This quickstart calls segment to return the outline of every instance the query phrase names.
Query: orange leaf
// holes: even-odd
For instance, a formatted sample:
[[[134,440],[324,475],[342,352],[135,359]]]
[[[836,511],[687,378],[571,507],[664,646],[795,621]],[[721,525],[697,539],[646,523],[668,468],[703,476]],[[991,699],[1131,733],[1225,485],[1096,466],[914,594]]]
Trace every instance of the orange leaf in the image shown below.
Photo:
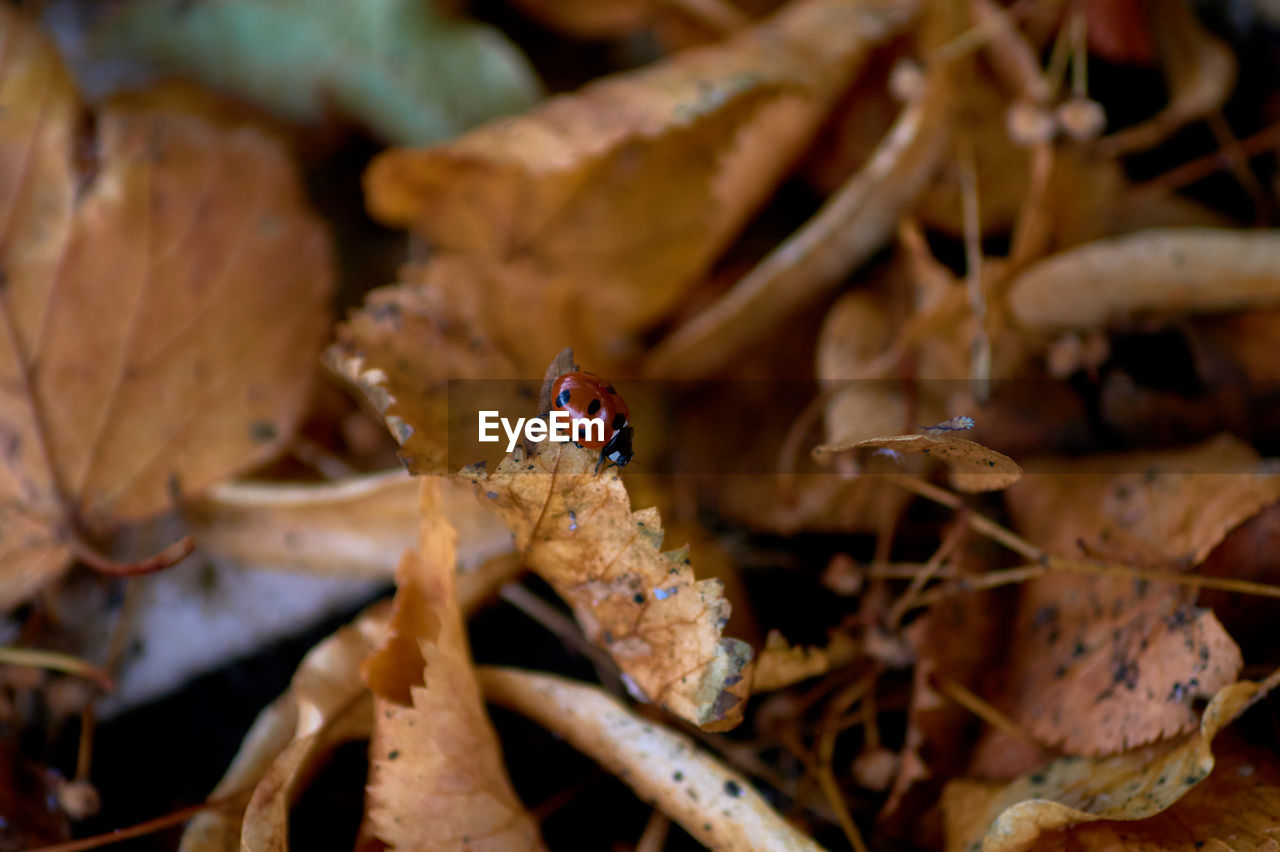
[[[441,512],[439,482],[423,478],[420,552],[406,552],[397,571],[397,589],[388,640],[364,662],[364,677],[375,695],[376,714],[370,753],[371,768],[366,811],[370,832],[393,849],[427,850],[472,848],[542,849],[537,826],[516,797],[505,772],[500,745],[487,717],[471,663],[462,614],[454,594],[455,532]]]
[[[727,729],[739,723],[750,682],[751,647],[739,640],[720,638],[731,609],[718,580],[695,580],[686,549],[662,553],[663,529],[656,509],[632,512],[628,494],[617,473],[593,475],[598,453],[565,443],[534,444],[536,452],[526,458],[519,446],[489,476],[475,475],[476,490],[497,510],[512,531],[529,567],[549,582],[571,606],[587,637],[609,651],[624,673],[629,688],[640,699],[660,703],[676,716],[708,729]]]
[[[250,129],[226,130],[184,115],[108,109],[97,117],[96,140],[79,139],[80,105],[54,50],[8,6],[0,12],[0,262],[6,275],[0,290],[0,431],[5,449],[0,479],[0,609],[7,609],[56,576],[68,561],[72,529],[101,537],[123,522],[145,519],[172,507],[174,483],[190,494],[271,457],[288,440],[307,400],[314,356],[325,332],[332,275],[327,234],[306,207],[298,178],[280,142]],[[75,159],[89,141],[96,143],[97,171],[78,172]]]

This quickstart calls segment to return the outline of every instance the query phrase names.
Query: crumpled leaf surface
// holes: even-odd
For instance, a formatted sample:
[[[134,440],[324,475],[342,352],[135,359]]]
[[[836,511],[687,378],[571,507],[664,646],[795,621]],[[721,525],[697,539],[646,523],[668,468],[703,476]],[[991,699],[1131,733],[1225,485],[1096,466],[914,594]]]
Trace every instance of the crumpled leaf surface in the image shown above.
[[[297,176],[280,142],[251,129],[225,130],[181,114],[106,110],[97,117],[98,170],[91,174],[77,171],[79,103],[53,49],[11,9],[0,11],[0,222],[0,260],[6,280],[0,295],[0,431],[5,449],[0,475],[0,608],[8,609],[55,576],[67,562],[66,532],[73,521],[94,536],[172,506],[174,485],[189,494],[273,456],[289,438],[306,402],[315,356],[326,329],[326,305],[333,278],[327,233],[307,208]]]
[[[226,774],[210,796],[240,803],[200,812],[189,824],[182,838],[180,852],[233,852],[241,849],[242,827],[246,850],[287,850],[288,807],[301,775],[338,744],[369,736],[373,723],[373,702],[359,676],[359,665],[378,644],[386,633],[387,607],[379,604],[310,650],[301,662],[288,691],[259,714]]]
[[[1234,814],[1248,831],[1239,848],[1272,848],[1259,842],[1276,824],[1258,824],[1259,817],[1275,811],[1280,795],[1275,785],[1274,761],[1265,773],[1242,772],[1238,757],[1215,770],[1216,759],[1212,746],[1216,735],[1274,686],[1275,675],[1260,684],[1247,681],[1231,684],[1218,692],[1205,710],[1198,731],[1178,741],[1139,749],[1103,759],[1062,758],[999,789],[962,780],[950,783],[944,796],[949,852],[1018,852],[1039,847],[1038,840],[1056,830],[1100,820],[1150,820],[1147,830],[1172,839],[1211,830],[1215,824],[1232,823]],[[1215,820],[1185,823],[1176,811],[1182,798],[1203,783],[1205,789],[1189,805],[1216,811]],[[1240,799],[1215,801],[1206,794],[1215,787],[1218,794],[1235,788],[1249,795],[1249,805],[1263,805],[1255,811]],[[1094,836],[1102,840],[1124,835],[1125,828],[1115,824],[1099,824]],[[1049,837],[1056,841],[1047,848],[1077,848],[1072,836]],[[1111,849],[1126,847],[1100,844]]]
[[[421,540],[418,552],[406,552],[397,570],[397,591],[387,640],[364,662],[364,678],[377,699],[366,804],[366,831],[392,848],[405,850],[484,849],[499,850],[542,849],[536,822],[519,802],[506,775],[501,748],[486,712],[470,659],[464,618],[454,592],[455,532],[443,514],[437,481],[423,478]]]
[[[1280,301],[1280,234],[1270,230],[1231,230],[1207,228],[1151,229],[1088,243],[1033,264],[1017,277],[1009,289],[1009,302],[1014,318],[1026,327],[1041,331],[1099,328],[1147,314],[1214,313],[1276,306]]]
[[[776,813],[745,778],[697,748],[691,739],[630,712],[623,704],[600,689],[555,676],[496,667],[480,667],[477,677],[488,699],[527,716],[556,733],[629,785],[644,801],[650,801],[708,848],[741,852],[753,850],[816,852],[822,848]]]
[[[925,434],[878,437],[846,443],[823,444],[814,448],[813,454],[816,459],[854,450],[878,449],[897,454],[923,455],[942,460],[948,467],[952,485],[962,491],[973,492],[1003,489],[1017,481],[1022,475],[1022,469],[1013,459],[974,441],[944,433],[939,435]]]
[[[187,74],[214,88],[233,93],[294,121],[318,123],[334,111],[362,122],[383,138],[398,144],[422,144],[442,140],[493,117],[519,111],[537,100],[541,89],[532,70],[517,48],[495,29],[447,16],[432,3],[413,0],[223,0],[189,3],[166,0],[133,0],[105,20],[94,37],[97,49],[110,56],[150,60],[166,70]]]
[[[464,255],[467,261],[438,283],[449,292],[477,290],[485,311],[465,318],[509,346],[520,366],[533,374],[570,340],[583,363],[607,364],[635,347],[634,336],[677,307],[807,146],[831,105],[862,64],[869,47],[906,25],[916,5],[908,0],[798,0],[767,20],[713,45],[682,52],[640,71],[604,78],[571,95],[555,98],[519,117],[489,124],[443,147],[386,152],[374,161],[366,176],[367,201],[374,216],[389,224],[412,227],[440,255]]]
[[[571,606],[586,636],[610,652],[635,696],[659,703],[679,717],[710,730],[727,729],[739,723],[751,679],[751,647],[737,639],[720,638],[730,610],[719,580],[695,580],[687,548],[662,553],[663,529],[655,508],[632,512],[628,493],[616,471],[593,475],[598,453],[566,443],[535,444],[536,453],[527,457],[519,446],[490,475],[473,475],[479,497],[497,510],[511,530],[528,566],[554,587]]]

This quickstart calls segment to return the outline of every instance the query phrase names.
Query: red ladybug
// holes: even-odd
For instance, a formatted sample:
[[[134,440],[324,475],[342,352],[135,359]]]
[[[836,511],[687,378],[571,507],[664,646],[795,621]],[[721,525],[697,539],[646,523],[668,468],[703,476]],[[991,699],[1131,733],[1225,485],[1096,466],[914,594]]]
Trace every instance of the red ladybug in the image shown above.
[[[558,376],[552,387],[552,409],[567,411],[574,420],[603,420],[603,440],[582,440],[581,445],[588,448],[602,450],[595,471],[607,460],[620,468],[628,464],[633,455],[632,446],[633,429],[629,423],[629,408],[612,386],[598,376],[589,372],[575,371]]]

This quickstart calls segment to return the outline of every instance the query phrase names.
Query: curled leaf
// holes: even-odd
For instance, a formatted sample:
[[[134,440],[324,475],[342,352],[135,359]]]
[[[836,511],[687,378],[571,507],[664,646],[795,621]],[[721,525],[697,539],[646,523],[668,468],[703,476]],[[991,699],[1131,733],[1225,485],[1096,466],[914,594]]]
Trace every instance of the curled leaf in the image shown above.
[[[554,587],[571,606],[587,637],[610,652],[637,697],[662,704],[673,714],[708,729],[727,729],[739,723],[750,682],[751,647],[742,641],[720,637],[730,611],[719,580],[695,580],[687,549],[661,552],[664,533],[656,509],[632,512],[627,491],[617,473],[593,475],[598,453],[566,443],[534,444],[536,452],[526,457],[520,447],[488,475],[473,475],[479,497],[495,508],[511,530],[528,566]]]
[[[231,852],[241,849],[242,830],[246,849],[286,849],[288,808],[309,768],[343,742],[368,736],[373,724],[372,701],[359,677],[360,662],[372,651],[386,631],[387,607],[378,605],[310,650],[299,666],[288,691],[259,714],[226,774],[210,796],[230,803],[198,814],[188,826],[181,841],[180,852]]]
[[[793,827],[768,805],[747,779],[700,751],[688,737],[631,713],[625,706],[598,688],[554,676],[503,668],[481,667],[477,675],[487,698],[529,717],[564,738],[632,787],[643,800],[650,801],[707,847],[717,849],[816,852],[821,847]]]
[[[1039,331],[1098,328],[1146,314],[1213,313],[1280,305],[1280,235],[1272,231],[1249,231],[1200,228],[1143,231],[1088,243],[1031,265],[1010,285],[1009,300],[1014,317],[1023,325]]]
[[[943,84],[943,75],[937,75],[915,102],[908,105],[865,164],[824,205],[814,217],[778,247],[722,297],[668,337],[650,357],[647,370],[654,375],[676,377],[706,376],[714,373],[748,345],[763,338],[799,310],[834,286],[892,237],[899,216],[914,199],[936,167],[947,138],[945,118],[949,88]]]
[[[1063,758],[998,790],[964,781],[950,783],[943,801],[947,819],[947,849],[956,852],[1019,852],[1032,848],[1038,839],[1056,830],[1100,820],[1147,820],[1170,808],[1214,771],[1216,759],[1211,747],[1216,735],[1274,686],[1274,676],[1261,684],[1245,681],[1229,685],[1218,692],[1205,710],[1197,732],[1176,742],[1143,748],[1103,759]]]
[[[419,516],[419,483],[400,469],[320,484],[230,483],[215,487],[186,506],[186,515],[203,556],[213,559],[224,559],[253,568],[326,575],[389,577],[400,555],[418,541],[415,530]],[[476,503],[469,487],[448,481],[441,486],[446,515],[462,533],[466,549],[459,554],[459,571],[468,571],[487,558],[510,551],[509,533],[492,512]]]
[[[392,150],[375,159],[365,178],[372,214],[389,224],[410,226],[442,256],[465,255],[465,274],[439,279],[448,290],[485,292],[484,313],[473,318],[514,353],[518,364],[531,371],[544,364],[570,339],[584,363],[602,364],[635,347],[635,336],[671,311],[702,277],[811,141],[832,103],[861,67],[870,47],[907,24],[916,8],[912,0],[798,0],[766,20],[713,45],[682,52],[649,67],[600,80],[571,95],[555,98],[517,118],[491,123],[447,145],[424,150]]]

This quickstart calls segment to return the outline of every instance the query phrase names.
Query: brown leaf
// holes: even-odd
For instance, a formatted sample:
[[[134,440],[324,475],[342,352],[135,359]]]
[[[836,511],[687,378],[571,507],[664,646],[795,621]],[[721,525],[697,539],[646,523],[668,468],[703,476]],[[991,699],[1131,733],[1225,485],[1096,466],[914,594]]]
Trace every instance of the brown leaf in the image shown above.
[[[286,849],[288,808],[300,780],[312,765],[340,743],[369,736],[372,726],[372,701],[359,677],[359,665],[386,633],[387,608],[379,604],[311,649],[298,667],[288,691],[259,714],[226,774],[212,793],[212,798],[230,800],[232,804],[197,814],[182,837],[181,852],[229,852],[241,849],[242,828],[247,849]]]
[[[679,717],[708,729],[732,728],[740,719],[750,682],[751,647],[739,640],[720,638],[730,610],[718,580],[695,580],[687,549],[662,553],[663,531],[656,509],[632,512],[627,491],[616,472],[593,475],[598,453],[565,443],[534,444],[536,452],[526,458],[519,446],[490,475],[473,477],[479,495],[497,510],[511,529],[529,567],[550,583],[572,608],[587,637],[611,652],[636,697],[659,703]]]
[[[583,363],[604,364],[635,347],[634,336],[676,307],[803,152],[833,102],[861,66],[870,46],[905,25],[916,8],[910,0],[797,0],[773,17],[718,44],[683,52],[647,68],[599,80],[573,95],[554,98],[525,115],[489,124],[445,146],[418,151],[394,149],[375,160],[365,178],[370,210],[389,224],[412,226],[441,255],[467,255],[467,274],[440,279],[450,294],[476,288],[489,294],[481,326],[515,353],[517,364],[533,372],[571,339]]]
[[[951,484],[961,491],[974,492],[1003,489],[1017,481],[1022,475],[1022,468],[1009,457],[975,442],[948,434],[900,435],[874,438],[847,443],[818,445],[813,451],[815,459],[855,450],[880,449],[894,454],[924,455],[941,460],[949,467]]]
[[[532,718],[596,760],[709,848],[749,852],[769,850],[816,852],[821,848],[775,812],[745,778],[697,748],[691,739],[633,713],[601,689],[551,675],[483,666],[477,674],[488,699]]]
[[[1280,474],[1266,473],[1253,449],[1232,436],[1223,435],[1190,448],[1167,451],[1028,462],[1030,469],[1070,470],[1070,475],[1047,473],[1030,474],[1006,493],[1006,502],[1018,528],[1029,540],[1055,555],[1070,559],[1085,554],[1138,565],[1190,568],[1202,561],[1230,530],[1280,498]]]
[[[0,296],[0,426],[5,458],[0,473],[0,609],[7,609],[56,576],[67,563],[72,530],[101,538],[124,522],[144,519],[172,507],[172,484],[192,494],[274,455],[289,438],[308,396],[313,358],[324,334],[332,271],[326,232],[307,209],[297,176],[280,142],[250,129],[226,130],[184,115],[108,109],[98,115],[94,140],[79,138],[80,105],[52,48],[13,9],[0,10],[0,207],[0,260],[5,276]],[[89,141],[97,148],[96,170],[79,172],[76,158]]]
[[[474,282],[467,257],[438,258],[427,266],[406,268],[404,284],[376,289],[366,299],[365,306],[337,328],[338,341],[326,353],[329,366],[363,393],[401,446],[400,455],[412,473],[435,474],[447,472],[449,402],[447,393],[449,380],[516,378],[522,374],[515,359],[484,331],[486,308],[490,295],[480,287],[460,285]]]
[[[653,375],[677,377],[712,376],[744,348],[764,338],[802,308],[829,291],[892,237],[899,215],[913,201],[935,169],[947,139],[947,98],[950,91],[941,74],[930,80],[924,93],[904,110],[864,166],[847,181],[802,228],[785,240],[729,291],[662,342],[650,356],[647,369]]]
[[[1260,685],[1247,681],[1231,684],[1217,693],[1201,718],[1199,731],[1176,742],[1153,746],[1102,759],[1063,758],[1002,788],[962,781],[949,783],[945,796],[948,852],[1023,852],[1048,832],[1098,820],[1148,820],[1147,830],[1172,832],[1170,839],[1205,830],[1232,820],[1206,793],[1236,788],[1257,789],[1266,807],[1274,810],[1276,793],[1268,789],[1272,776],[1268,774],[1254,782],[1219,778],[1189,802],[1193,809],[1207,807],[1216,812],[1207,824],[1183,824],[1177,803],[1215,770],[1216,758],[1211,746],[1217,733],[1273,687],[1274,676]],[[1099,824],[1098,839],[1124,834],[1123,823]],[[1260,827],[1257,814],[1242,815],[1242,822],[1256,838]],[[1239,814],[1242,802],[1235,800],[1231,810]],[[1233,760],[1234,767],[1238,778],[1239,760]]]
[[[370,746],[370,773],[366,810],[369,832],[391,848],[418,850],[475,848],[508,849],[542,849],[537,826],[516,797],[505,772],[500,744],[486,715],[472,667],[462,613],[454,596],[455,532],[442,513],[438,482],[423,478],[421,540],[418,553],[406,552],[397,570],[397,590],[388,639],[364,664],[364,677],[376,697],[374,734]]]
[[[1099,328],[1147,314],[1214,313],[1280,305],[1280,236],[1272,231],[1249,231],[1202,228],[1163,229],[1155,229],[1092,242],[1050,257],[1027,268],[1010,286],[1009,301],[1014,317],[1025,326],[1040,331]]]

